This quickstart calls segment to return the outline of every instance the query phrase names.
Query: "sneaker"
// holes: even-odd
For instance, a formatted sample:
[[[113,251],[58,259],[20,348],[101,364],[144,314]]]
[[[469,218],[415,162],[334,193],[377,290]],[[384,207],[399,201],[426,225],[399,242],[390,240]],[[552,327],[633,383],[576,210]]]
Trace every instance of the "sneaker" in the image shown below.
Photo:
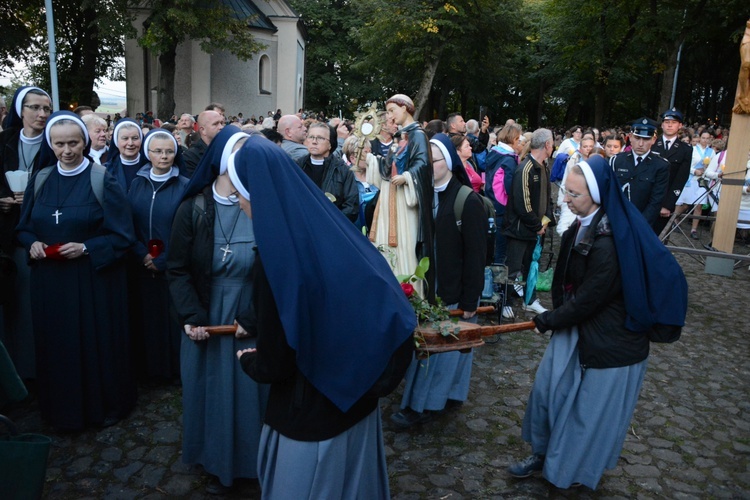
[[[528,305],[522,303],[522,310],[529,312],[533,312],[537,314],[540,314],[547,311],[547,309],[543,307],[538,299],[532,303]]]
[[[696,240],[700,239],[699,238],[697,231],[698,230],[691,230],[691,231],[690,235],[692,239]]]
[[[507,470],[513,477],[520,478],[525,478],[531,476],[532,474],[542,472],[545,457],[541,455],[532,455],[521,461],[511,464]]]
[[[514,284],[513,286],[516,293],[519,297],[524,297],[525,292],[524,289],[523,285],[519,284]]]
[[[410,408],[406,408],[391,415],[390,420],[400,428],[406,429],[418,424],[424,423],[432,419],[433,415],[430,411],[426,410],[420,413],[415,411]]]
[[[510,319],[514,319],[515,317],[513,310],[511,306],[503,306],[502,313],[502,318],[510,320]]]

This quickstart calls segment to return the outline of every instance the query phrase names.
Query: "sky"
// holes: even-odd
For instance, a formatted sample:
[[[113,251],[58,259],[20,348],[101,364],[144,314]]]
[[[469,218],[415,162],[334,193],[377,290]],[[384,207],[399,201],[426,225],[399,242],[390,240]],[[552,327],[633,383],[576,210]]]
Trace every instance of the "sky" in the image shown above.
[[[100,97],[101,105],[97,110],[98,113],[104,113],[113,114],[122,111],[126,106],[126,81],[113,81],[105,79],[99,84],[95,85],[94,89]],[[0,86],[6,86],[10,84],[10,75],[0,71]],[[10,101],[5,104],[10,105]]]

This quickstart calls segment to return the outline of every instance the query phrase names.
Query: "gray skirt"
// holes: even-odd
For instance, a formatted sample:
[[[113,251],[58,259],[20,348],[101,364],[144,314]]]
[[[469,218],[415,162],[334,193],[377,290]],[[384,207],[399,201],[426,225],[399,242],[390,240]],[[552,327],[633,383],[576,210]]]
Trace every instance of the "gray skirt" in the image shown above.
[[[426,410],[439,411],[444,409],[448,400],[466,401],[470,386],[473,355],[473,350],[467,354],[456,351],[434,354],[425,359],[413,358],[405,376],[405,386],[401,404],[402,409],[409,407],[413,410],[419,412]]]
[[[384,450],[380,409],[378,408],[347,431],[327,440],[306,442],[285,437],[265,424],[262,429],[258,458],[258,473],[263,499],[316,499],[377,500],[390,498],[387,468]]]
[[[579,360],[577,326],[554,333],[541,361],[528,402],[522,429],[523,440],[531,443],[534,454],[546,455],[543,472],[545,479],[560,488],[568,488],[573,483],[580,483],[594,490],[605,470],[616,466],[638,398],[647,366],[647,359],[633,365],[608,369],[581,368]]]

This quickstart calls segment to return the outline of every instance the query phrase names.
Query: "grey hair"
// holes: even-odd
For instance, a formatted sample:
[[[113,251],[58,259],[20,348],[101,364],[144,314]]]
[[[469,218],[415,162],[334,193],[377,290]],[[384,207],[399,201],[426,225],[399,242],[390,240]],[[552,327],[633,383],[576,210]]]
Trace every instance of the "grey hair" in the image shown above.
[[[107,125],[106,121],[102,118],[95,114],[88,114],[81,117],[82,121],[85,123],[87,127],[95,125],[98,125],[106,127]]]
[[[466,122],[466,127],[467,133],[471,134],[476,135],[479,130],[479,125],[478,121],[474,119],[471,119]]]
[[[535,150],[544,148],[547,142],[553,140],[553,136],[551,131],[545,128],[541,128],[534,131],[531,138],[530,145],[530,149]]]

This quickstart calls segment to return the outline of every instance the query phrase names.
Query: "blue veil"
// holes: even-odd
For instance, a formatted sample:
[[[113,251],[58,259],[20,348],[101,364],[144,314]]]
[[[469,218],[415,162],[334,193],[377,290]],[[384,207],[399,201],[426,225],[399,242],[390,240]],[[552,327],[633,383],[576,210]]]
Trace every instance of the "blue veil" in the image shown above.
[[[621,270],[626,310],[626,328],[632,331],[646,331],[656,324],[683,326],[687,311],[688,289],[684,273],[672,254],[658,238],[640,212],[623,194],[613,171],[602,156],[593,155],[585,162],[591,167],[599,190],[602,206],[610,222]]]
[[[181,173],[184,168],[184,161],[182,151],[172,133],[162,128],[154,128],[148,132],[142,141],[141,149],[140,153],[142,158],[146,158],[146,163],[150,163],[150,160],[147,149],[147,142],[151,140],[156,134],[166,134],[172,139],[175,149],[175,158],[173,164],[174,167],[178,168]]]
[[[373,245],[324,195],[282,149],[264,137],[251,136],[230,162],[230,174],[236,187],[249,193],[258,250],[276,302],[288,343],[296,352],[298,367],[307,379],[340,409],[345,412],[372,387],[384,370],[392,354],[412,335],[416,325],[416,316],[386,260]]]
[[[131,124],[137,127],[142,141],[144,138],[141,127],[136,121],[130,118],[120,118],[114,128],[108,152],[108,159],[107,163],[112,163],[115,159],[119,160],[120,152],[117,143],[117,135],[120,127],[126,124]],[[139,168],[148,163],[148,159],[145,158],[142,151],[141,152]]]
[[[22,118],[19,110],[21,107],[25,98],[29,91],[34,90],[42,92],[50,99],[50,106],[52,101],[47,92],[40,88],[35,86],[23,86],[18,88],[14,94],[11,105],[8,109],[8,113],[3,124],[3,129],[16,128],[22,128],[23,126]]]
[[[249,135],[242,132],[240,128],[232,125],[227,125],[214,137],[194,171],[187,186],[183,199],[191,198],[200,192],[216,178],[220,173],[221,161],[225,146],[234,135],[239,134]]]

